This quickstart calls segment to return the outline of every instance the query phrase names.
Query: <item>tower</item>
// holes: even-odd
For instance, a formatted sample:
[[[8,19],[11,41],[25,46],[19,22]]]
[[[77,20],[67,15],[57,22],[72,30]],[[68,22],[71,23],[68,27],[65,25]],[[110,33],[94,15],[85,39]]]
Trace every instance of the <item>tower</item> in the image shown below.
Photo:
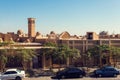
[[[35,37],[35,18],[28,18],[28,36],[31,37]]]

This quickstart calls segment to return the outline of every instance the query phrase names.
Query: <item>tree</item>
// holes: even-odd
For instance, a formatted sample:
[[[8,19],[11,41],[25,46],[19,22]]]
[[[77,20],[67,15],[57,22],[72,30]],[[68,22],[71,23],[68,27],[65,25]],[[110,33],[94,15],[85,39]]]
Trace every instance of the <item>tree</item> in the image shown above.
[[[115,67],[118,59],[119,59],[120,55],[120,48],[115,47],[111,47],[111,54],[113,62],[113,64]]]
[[[115,63],[115,61],[114,60],[111,62],[112,59],[114,59],[118,57],[119,55],[120,57],[120,49],[119,48],[106,45],[98,45],[100,46],[96,46],[87,50],[87,54],[90,55],[91,58],[96,59],[93,61],[97,60],[95,61],[99,60],[99,65],[102,66],[103,64],[103,63],[107,65],[111,65],[111,63],[114,62]],[[116,64],[114,64],[114,65],[115,65]]]
[[[8,58],[7,55],[8,55],[8,51],[7,46],[8,48],[10,44],[13,44],[9,42],[2,42],[1,41],[0,46],[2,49],[0,49],[0,70],[4,71]]]
[[[79,58],[80,56],[80,51],[78,49],[74,48],[72,49],[68,48],[65,53],[66,55],[67,62],[67,66],[71,65],[70,64],[69,62],[71,57],[73,63],[73,60],[75,60]]]
[[[28,65],[29,65],[29,69],[33,68],[32,67],[32,60],[35,56],[36,58],[36,55],[35,50],[31,49],[25,49],[21,48],[23,49],[18,49],[17,51],[17,55],[22,64],[24,70],[27,70],[28,69]]]
[[[76,48],[72,49],[71,49],[66,45],[60,44],[62,45],[58,45],[54,56],[54,59],[59,60],[59,64],[63,63],[62,62],[62,61],[66,62],[67,66],[69,66],[69,64],[70,58],[75,59],[79,57],[80,57],[80,55],[79,50],[75,49]]]
[[[1,48],[2,48],[4,49],[0,50],[0,56],[1,66],[4,67],[5,67],[6,63],[10,61],[7,61],[11,59],[17,58],[17,60],[21,61],[22,64],[24,69],[26,70],[28,65],[27,63],[29,63],[30,69],[32,66],[32,60],[35,56],[36,58],[35,50],[31,49],[25,49],[20,47],[19,46],[17,50],[13,48],[15,47],[11,44],[13,44],[15,43],[10,41],[8,42],[4,42],[0,43]]]
[[[103,57],[107,57],[108,56],[110,51],[110,47],[107,45],[98,45],[94,47],[87,50],[87,54],[95,60],[93,61],[99,62],[99,65],[102,66],[102,61]],[[97,61],[98,60],[100,61]]]
[[[70,58],[74,59],[80,56],[79,50],[75,49],[76,48],[72,49],[71,50],[68,46],[61,44],[62,45],[57,45],[57,44],[50,42],[48,42],[44,44],[44,47],[39,51],[43,54],[41,54],[43,57],[42,56],[43,60],[43,68],[47,67],[46,66],[45,61],[46,63],[46,59],[49,59],[50,63],[50,68],[52,64],[52,62],[58,62],[60,65],[61,67],[61,64],[64,64],[62,63],[67,64],[68,67],[69,65]]]
[[[57,45],[54,43],[50,42],[46,42],[43,46],[43,48],[39,51],[43,54],[40,55],[42,55],[43,67],[44,68],[46,67],[46,63],[45,65],[46,62],[46,59],[50,61],[50,69],[52,66],[52,60],[53,62],[52,58],[53,56]]]
[[[1,49],[0,52],[0,70],[3,71],[4,71],[7,61],[7,50],[5,49]]]

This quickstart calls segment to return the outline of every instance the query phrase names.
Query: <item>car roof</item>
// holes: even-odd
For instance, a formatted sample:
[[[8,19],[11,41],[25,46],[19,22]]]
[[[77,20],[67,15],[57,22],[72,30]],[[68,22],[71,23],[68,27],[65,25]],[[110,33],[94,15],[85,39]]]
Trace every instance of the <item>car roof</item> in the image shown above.
[[[115,68],[112,66],[106,66],[103,68]]]
[[[7,69],[6,71],[17,71],[17,69],[15,68],[11,69]]]

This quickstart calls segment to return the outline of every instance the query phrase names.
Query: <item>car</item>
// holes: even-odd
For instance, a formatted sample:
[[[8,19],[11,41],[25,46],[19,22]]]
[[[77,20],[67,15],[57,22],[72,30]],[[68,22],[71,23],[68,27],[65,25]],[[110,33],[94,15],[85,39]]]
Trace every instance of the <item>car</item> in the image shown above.
[[[25,71],[17,69],[9,69],[4,72],[0,74],[0,80],[12,80],[10,79],[19,80],[23,80],[21,79],[25,78]]]
[[[85,71],[81,69],[74,67],[68,67],[70,68],[66,68],[62,70],[57,72],[56,75],[51,77],[53,79],[60,79],[63,78],[61,79],[68,78],[79,78],[80,77],[81,78],[86,75]]]
[[[117,77],[118,74],[119,76],[120,72],[117,68],[110,66],[106,66],[104,67],[103,67],[99,69],[98,69],[93,72],[96,77]]]

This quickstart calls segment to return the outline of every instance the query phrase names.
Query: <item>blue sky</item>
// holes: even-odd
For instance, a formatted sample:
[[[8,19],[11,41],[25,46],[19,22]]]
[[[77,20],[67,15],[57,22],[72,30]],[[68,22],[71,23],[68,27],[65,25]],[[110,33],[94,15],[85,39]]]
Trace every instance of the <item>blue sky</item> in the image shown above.
[[[93,31],[98,33],[101,31],[107,31],[111,34],[112,33],[120,33],[120,0],[0,0],[0,32],[6,33],[7,32],[14,32],[16,33],[18,29],[21,29],[25,32],[23,33],[27,33],[27,18],[31,17],[36,18],[36,33],[37,31],[44,35],[50,33],[50,31],[53,31],[59,34],[65,31],[67,31],[72,35],[84,35],[89,31]]]

